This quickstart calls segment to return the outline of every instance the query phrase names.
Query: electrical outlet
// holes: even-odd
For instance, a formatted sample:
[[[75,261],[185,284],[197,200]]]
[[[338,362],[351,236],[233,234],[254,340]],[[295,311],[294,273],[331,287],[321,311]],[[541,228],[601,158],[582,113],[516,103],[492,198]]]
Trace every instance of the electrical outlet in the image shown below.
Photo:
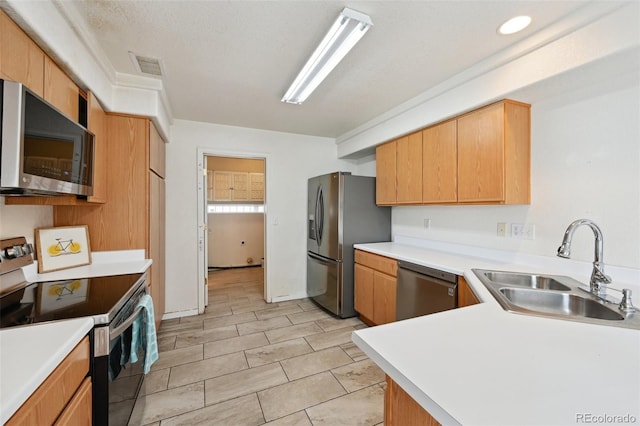
[[[530,224],[515,223],[511,225],[511,237],[518,239],[535,240],[535,224]]]
[[[426,229],[430,229],[431,223],[431,219],[427,218],[425,218],[424,221],[424,228]]]
[[[506,236],[506,232],[507,224],[505,223],[498,223],[497,226],[497,236],[501,237],[505,237]]]

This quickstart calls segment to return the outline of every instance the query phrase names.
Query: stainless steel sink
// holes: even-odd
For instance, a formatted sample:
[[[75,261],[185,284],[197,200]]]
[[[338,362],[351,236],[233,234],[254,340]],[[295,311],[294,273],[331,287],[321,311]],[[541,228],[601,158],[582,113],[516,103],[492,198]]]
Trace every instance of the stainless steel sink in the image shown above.
[[[501,288],[500,291],[512,304],[522,308],[541,313],[545,313],[557,315],[578,316],[608,320],[624,320],[625,317],[621,314],[610,309],[597,301],[573,294],[569,293],[530,290],[511,288]]]
[[[589,287],[580,282],[565,276],[534,274],[515,272],[472,269],[475,274],[503,308],[507,311],[515,313],[582,322],[628,328],[640,329],[640,314],[637,310],[628,313],[621,311],[616,303],[608,302],[599,298],[588,291]]]
[[[545,276],[533,274],[502,272],[487,272],[482,273],[490,282],[508,285],[514,285],[537,289],[544,289],[562,291],[569,291],[570,287],[559,282],[557,279],[552,276]]]

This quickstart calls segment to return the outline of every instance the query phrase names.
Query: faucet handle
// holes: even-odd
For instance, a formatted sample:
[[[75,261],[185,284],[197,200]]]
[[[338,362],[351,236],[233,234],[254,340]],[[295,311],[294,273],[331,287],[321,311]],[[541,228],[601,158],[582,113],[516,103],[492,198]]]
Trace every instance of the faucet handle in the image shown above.
[[[620,310],[626,313],[631,313],[635,311],[635,309],[632,303],[631,294],[632,296],[632,291],[629,289],[624,288],[626,289],[622,289],[622,292],[623,296],[621,301],[619,307]]]

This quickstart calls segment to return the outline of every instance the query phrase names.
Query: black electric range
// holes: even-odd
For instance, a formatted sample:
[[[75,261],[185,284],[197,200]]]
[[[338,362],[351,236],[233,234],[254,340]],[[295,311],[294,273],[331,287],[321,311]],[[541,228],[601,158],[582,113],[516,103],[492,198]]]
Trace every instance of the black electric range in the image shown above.
[[[92,378],[92,426],[120,426],[128,423],[142,383],[143,373],[141,362],[130,362],[129,357],[123,360],[122,347],[132,347],[131,324],[144,312],[139,302],[148,292],[146,273],[140,273],[36,282],[27,282],[22,268],[33,264],[33,249],[23,236],[0,241],[0,328],[34,325],[45,322],[85,317],[93,319],[94,327],[89,333],[91,349],[90,374]]]
[[[109,324],[126,303],[136,292],[139,286],[145,283],[139,283],[142,273],[50,281],[26,284],[26,287],[15,290],[0,297],[0,328],[82,317],[93,317],[95,325]]]

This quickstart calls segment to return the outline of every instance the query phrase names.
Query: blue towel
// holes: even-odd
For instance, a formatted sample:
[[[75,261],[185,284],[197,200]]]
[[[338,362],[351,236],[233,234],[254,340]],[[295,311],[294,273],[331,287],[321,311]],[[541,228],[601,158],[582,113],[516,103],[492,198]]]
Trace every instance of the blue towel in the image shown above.
[[[148,373],[152,364],[158,359],[158,353],[153,302],[150,295],[146,294],[139,301],[137,306],[143,308],[142,313],[132,324],[132,334],[131,347],[129,361],[134,364],[138,359],[138,349],[144,350],[145,354],[143,362],[143,368],[144,374]]]

